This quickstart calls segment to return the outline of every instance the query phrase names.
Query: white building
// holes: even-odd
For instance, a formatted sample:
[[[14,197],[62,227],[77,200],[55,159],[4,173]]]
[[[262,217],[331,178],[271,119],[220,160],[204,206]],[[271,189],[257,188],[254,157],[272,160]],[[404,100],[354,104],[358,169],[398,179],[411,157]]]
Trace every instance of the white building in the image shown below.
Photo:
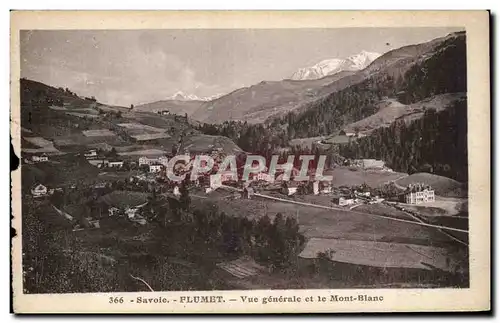
[[[333,200],[334,203],[340,206],[343,206],[352,205],[356,203],[355,199],[351,198],[344,197],[340,196],[342,197],[334,197]]]
[[[156,164],[154,165],[149,165],[149,172],[152,173],[157,173],[161,172],[163,165]]]
[[[298,184],[294,182],[290,181],[286,181],[283,183],[282,190],[283,194],[290,196],[296,193],[298,189]]]
[[[181,192],[180,191],[179,186],[176,185],[173,190],[173,192],[174,196],[179,197],[181,196]]]
[[[405,194],[405,202],[408,204],[417,204],[430,202],[434,202],[435,200],[435,195],[434,190],[426,188],[420,191],[411,192],[411,191]]]
[[[122,168],[124,163],[123,161],[109,161],[108,165],[109,167],[118,168]]]
[[[98,159],[94,159],[92,160],[88,160],[88,161],[90,164],[99,168],[105,167],[109,165],[109,161],[107,160]]]
[[[41,184],[37,184],[32,187],[31,192],[34,198],[35,197],[39,197],[46,196],[48,191],[46,186],[45,186]]]
[[[41,154],[43,155],[33,155],[32,157],[32,161],[35,162],[47,162],[49,159],[47,155],[45,154]]]
[[[209,184],[211,189],[214,190],[222,186],[222,175],[220,174],[213,174],[211,175],[210,176],[210,184]]]
[[[112,207],[108,209],[108,214],[110,217],[113,216],[119,216],[121,215],[121,211],[120,209],[115,207]]]
[[[275,178],[267,173],[261,172],[256,175],[254,179],[258,181],[264,181],[269,183],[273,183]]]
[[[139,158],[138,163],[139,161],[139,166],[146,165],[160,164],[166,166],[167,166],[168,162],[168,158],[164,156],[163,156],[156,158],[149,158],[145,156],[143,156]]]
[[[89,150],[87,153],[84,154],[85,158],[89,159],[93,159],[97,158],[97,151],[94,149]]]

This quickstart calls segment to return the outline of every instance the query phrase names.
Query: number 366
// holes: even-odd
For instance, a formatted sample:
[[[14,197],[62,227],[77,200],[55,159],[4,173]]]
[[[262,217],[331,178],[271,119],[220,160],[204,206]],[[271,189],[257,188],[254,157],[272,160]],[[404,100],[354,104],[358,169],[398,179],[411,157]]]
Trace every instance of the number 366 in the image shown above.
[[[116,303],[122,303],[124,302],[123,297],[110,297],[109,299],[109,303],[111,304]]]

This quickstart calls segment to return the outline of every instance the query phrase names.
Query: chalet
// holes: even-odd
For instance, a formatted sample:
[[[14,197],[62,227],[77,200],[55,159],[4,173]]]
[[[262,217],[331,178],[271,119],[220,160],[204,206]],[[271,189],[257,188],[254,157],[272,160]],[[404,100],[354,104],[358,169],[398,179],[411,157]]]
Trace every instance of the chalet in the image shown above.
[[[237,181],[238,178],[236,174],[232,172],[228,171],[220,173],[221,177],[221,181],[222,183],[232,181]]]
[[[294,181],[284,181],[282,185],[282,193],[286,195],[290,196],[296,193],[298,189],[298,183]]]
[[[264,172],[263,172],[256,174],[253,178],[254,180],[259,181],[264,181],[269,183],[273,183],[274,181],[274,177]]]
[[[47,187],[41,184],[37,184],[33,186],[31,190],[31,195],[32,193],[33,197],[41,197],[46,196],[48,191]]]
[[[129,219],[134,218],[136,215],[139,209],[138,207],[134,207],[130,208],[130,207],[125,210],[125,213]]]
[[[407,188],[404,194],[404,202],[408,204],[417,204],[431,202],[435,202],[435,194],[434,190],[429,187],[431,186],[426,186],[422,184],[410,184]]]
[[[333,186],[331,181],[320,181],[319,183],[319,187],[320,193],[327,194],[333,193],[332,192],[332,186]]]
[[[211,175],[210,176],[210,188],[214,190],[222,186],[222,175],[220,174],[213,174]]]
[[[99,168],[101,168],[109,166],[109,162],[108,160],[96,159],[91,159],[93,160],[88,160],[88,161],[90,164]]]
[[[243,190],[243,192],[242,197],[246,199],[251,199],[251,197],[252,197],[254,193],[254,189],[251,187],[245,187]]]
[[[96,149],[92,149],[90,150],[85,153],[84,152],[84,157],[87,159],[96,159],[98,155],[97,156],[97,151]]]
[[[117,216],[121,216],[122,214],[121,210],[119,208],[115,207],[112,207],[108,209],[108,215],[111,217]]]
[[[309,189],[312,190],[312,191],[314,195],[318,195],[319,193],[319,181],[312,181],[308,183]]]
[[[122,161],[109,161],[108,166],[114,168],[122,168],[124,164],[124,162]]]
[[[356,203],[355,199],[354,199],[350,197],[341,196],[337,196],[332,199],[333,203],[337,205],[342,206],[352,205]]]
[[[36,163],[37,162],[47,162],[49,159],[47,155],[45,154],[41,154],[43,155],[33,155],[31,159],[32,161]]]
[[[103,182],[102,183],[98,183],[93,186],[94,189],[103,189],[107,187],[107,183]]]
[[[149,158],[145,156],[143,156],[139,158],[138,163],[139,166],[146,165],[160,164],[166,166],[168,165],[168,158],[164,156],[161,156],[157,158]]]
[[[152,173],[157,173],[161,172],[163,165],[155,164],[151,165],[149,165],[149,172]]]
[[[138,165],[140,166],[145,165],[150,165],[154,159],[151,159],[147,157],[143,156],[144,157],[140,157],[138,161]]]

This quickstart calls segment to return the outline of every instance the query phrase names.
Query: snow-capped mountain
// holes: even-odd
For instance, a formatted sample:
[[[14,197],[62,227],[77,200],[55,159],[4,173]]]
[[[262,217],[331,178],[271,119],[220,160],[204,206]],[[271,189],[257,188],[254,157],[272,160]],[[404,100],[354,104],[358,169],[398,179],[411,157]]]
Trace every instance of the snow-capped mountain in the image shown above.
[[[291,76],[291,80],[306,80],[317,79],[344,71],[355,71],[363,69],[376,59],[381,56],[381,54],[363,51],[362,52],[344,59],[330,59],[324,60],[310,67],[301,68]]]
[[[166,98],[166,100],[188,101],[210,101],[218,98],[224,94],[218,94],[210,96],[204,97],[199,97],[193,94],[186,94],[181,91],[177,92],[171,96]]]

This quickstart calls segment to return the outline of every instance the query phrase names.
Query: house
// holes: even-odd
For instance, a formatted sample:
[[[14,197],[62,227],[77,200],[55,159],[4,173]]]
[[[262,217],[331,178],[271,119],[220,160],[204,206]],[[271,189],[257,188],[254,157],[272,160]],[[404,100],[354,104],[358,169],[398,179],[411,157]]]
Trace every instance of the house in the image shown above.
[[[93,160],[88,160],[88,161],[90,164],[99,168],[107,167],[109,165],[109,161],[108,160],[96,159],[91,159]]]
[[[122,161],[109,161],[108,166],[114,168],[122,168],[124,164],[124,162]]]
[[[310,182],[312,186],[312,190],[314,195],[318,195],[319,193],[319,181],[313,181],[315,182]]]
[[[267,173],[262,172],[255,175],[254,180],[260,181],[264,181],[269,183],[273,183],[275,178]]]
[[[294,181],[284,181],[282,185],[282,193],[286,195],[290,196],[296,193],[298,189],[298,183]]]
[[[243,192],[242,197],[247,199],[251,199],[251,197],[252,197],[254,193],[254,189],[250,187],[245,187],[243,190]]]
[[[105,182],[101,182],[103,183],[98,183],[93,186],[94,189],[103,189],[107,187],[107,183]]]
[[[121,210],[119,208],[115,207],[112,207],[108,209],[108,214],[110,217],[115,216],[121,216],[122,214]]]
[[[144,157],[140,157],[138,161],[139,166],[146,165],[150,165],[151,163],[149,158],[142,156]]]
[[[237,181],[237,175],[234,173],[229,171],[225,171],[225,172],[220,173],[221,177],[221,183],[227,182],[230,181]]]
[[[41,197],[46,196],[48,191],[46,186],[45,186],[41,184],[37,184],[32,187],[31,192],[34,198],[35,197]]]
[[[332,200],[336,205],[343,206],[352,205],[356,203],[355,199],[351,198],[352,197],[337,196],[332,199]]]
[[[133,218],[135,217],[137,212],[138,212],[138,208],[136,207],[134,207],[130,208],[130,207],[125,210],[125,213],[129,219]]]
[[[330,181],[320,181],[319,183],[319,187],[320,193],[324,194],[328,194],[332,193],[332,182]]]
[[[32,161],[35,162],[47,162],[49,159],[47,155],[45,154],[41,154],[43,155],[33,155],[32,157]]]
[[[174,196],[179,197],[181,196],[181,192],[180,191],[179,186],[176,185],[173,190],[173,192]]]
[[[404,195],[404,202],[408,204],[417,204],[431,202],[435,202],[435,194],[434,190],[429,187],[431,186],[427,186],[420,184],[413,185],[411,183],[407,188]]]
[[[210,176],[210,184],[209,184],[211,189],[214,190],[222,186],[222,175],[220,174],[213,174],[211,175]]]
[[[329,181],[323,181],[315,180],[317,181],[309,182],[310,184],[308,185],[312,186],[312,191],[314,195],[317,195],[321,193],[324,194],[328,194],[332,192],[332,183]]]
[[[87,159],[93,159],[97,158],[97,151],[96,149],[92,149],[88,151],[84,154],[84,157]]]
[[[149,172],[152,173],[157,173],[161,172],[163,165],[155,164],[153,165],[149,165]]]

